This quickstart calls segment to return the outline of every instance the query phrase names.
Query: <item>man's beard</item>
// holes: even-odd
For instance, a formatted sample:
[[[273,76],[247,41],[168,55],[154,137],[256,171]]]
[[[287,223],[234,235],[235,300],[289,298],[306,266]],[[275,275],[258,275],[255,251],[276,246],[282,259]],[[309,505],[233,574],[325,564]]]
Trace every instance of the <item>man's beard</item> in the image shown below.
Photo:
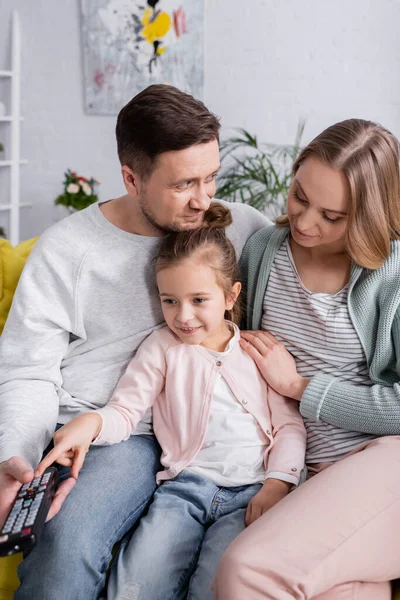
[[[152,226],[160,231],[160,232],[169,233],[184,231],[188,231],[187,227],[181,227],[177,224],[170,223],[168,224],[158,221],[153,212],[149,207],[147,201],[146,195],[143,196],[139,203],[142,213],[146,219]],[[203,218],[198,224],[196,222],[196,227],[191,227],[190,229],[194,229],[201,226],[203,222]]]

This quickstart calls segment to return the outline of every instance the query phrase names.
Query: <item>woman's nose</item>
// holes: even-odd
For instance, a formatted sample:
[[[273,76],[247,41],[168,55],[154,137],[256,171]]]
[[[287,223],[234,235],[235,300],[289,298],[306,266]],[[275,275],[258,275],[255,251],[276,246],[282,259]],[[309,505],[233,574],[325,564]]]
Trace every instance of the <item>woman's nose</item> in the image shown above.
[[[305,233],[311,230],[315,225],[315,217],[309,209],[304,209],[297,217],[297,227],[300,231]]]

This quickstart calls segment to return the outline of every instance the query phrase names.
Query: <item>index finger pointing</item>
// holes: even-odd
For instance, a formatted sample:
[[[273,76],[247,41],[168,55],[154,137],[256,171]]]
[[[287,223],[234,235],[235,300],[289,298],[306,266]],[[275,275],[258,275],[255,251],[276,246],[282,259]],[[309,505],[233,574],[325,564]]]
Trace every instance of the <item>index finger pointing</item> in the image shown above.
[[[60,443],[48,453],[42,460],[39,464],[36,470],[35,475],[37,477],[41,476],[45,470],[47,468],[53,464],[61,455],[65,453],[66,449]]]

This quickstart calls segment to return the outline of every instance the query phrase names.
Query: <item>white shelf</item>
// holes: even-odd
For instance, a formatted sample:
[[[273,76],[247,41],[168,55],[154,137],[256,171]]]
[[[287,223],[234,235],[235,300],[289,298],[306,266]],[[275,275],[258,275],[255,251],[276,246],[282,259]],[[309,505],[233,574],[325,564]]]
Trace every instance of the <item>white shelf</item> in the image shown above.
[[[0,204],[0,212],[4,211],[8,211],[12,209],[13,208],[12,205],[8,204],[9,205],[4,205]],[[29,203],[21,203],[20,205],[19,203],[19,208],[24,208],[33,206]]]
[[[29,206],[29,204],[20,202],[20,168],[22,164],[26,164],[27,161],[22,161],[20,155],[20,126],[21,122],[20,105],[21,45],[21,37],[18,13],[14,10],[12,14],[11,27],[11,70],[0,70],[0,77],[4,77],[9,78],[10,90],[10,115],[0,116],[0,122],[10,123],[10,130],[9,143],[7,149],[7,160],[0,160],[0,167],[8,167],[7,177],[9,175],[9,200],[4,204],[0,204],[0,212],[9,211],[9,226],[7,230],[7,234],[11,244],[15,245],[19,243],[20,219],[20,209]]]
[[[1,116],[0,119],[0,123],[1,121],[6,122],[11,122],[16,119],[12,116]],[[19,119],[21,121],[25,120],[23,119],[25,118],[20,116]]]
[[[0,160],[0,167],[7,167],[12,165],[13,163],[13,161],[9,160]],[[28,161],[26,160],[20,160],[19,163],[20,165],[24,165],[28,164]]]

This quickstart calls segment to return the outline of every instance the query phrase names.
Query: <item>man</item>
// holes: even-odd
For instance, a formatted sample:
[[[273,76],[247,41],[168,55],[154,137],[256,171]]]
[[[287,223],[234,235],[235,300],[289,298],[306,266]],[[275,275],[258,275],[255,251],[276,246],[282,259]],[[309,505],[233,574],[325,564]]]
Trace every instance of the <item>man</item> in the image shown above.
[[[153,85],[134,97],[121,111],[117,119],[116,136],[126,195],[89,208],[58,223],[43,234],[33,251],[22,275],[0,344],[0,516],[2,522],[21,483],[29,481],[56,427],[82,412],[106,405],[120,376],[139,345],[163,321],[151,263],[164,232],[198,228],[215,192],[215,180],[219,167],[219,121],[202,103],[170,86]],[[21,585],[14,599],[88,600],[97,598],[102,589],[113,545],[131,529],[145,509],[155,489],[155,474],[159,467],[159,450],[151,429],[151,415],[147,415],[131,439],[111,447],[97,447],[90,450],[76,484],[69,474],[72,458],[60,470],[62,483],[50,512],[50,517],[57,515],[47,523],[39,543],[23,562],[19,571]],[[246,205],[231,204],[234,224],[227,230],[239,256],[248,237],[269,223],[262,215]]]

